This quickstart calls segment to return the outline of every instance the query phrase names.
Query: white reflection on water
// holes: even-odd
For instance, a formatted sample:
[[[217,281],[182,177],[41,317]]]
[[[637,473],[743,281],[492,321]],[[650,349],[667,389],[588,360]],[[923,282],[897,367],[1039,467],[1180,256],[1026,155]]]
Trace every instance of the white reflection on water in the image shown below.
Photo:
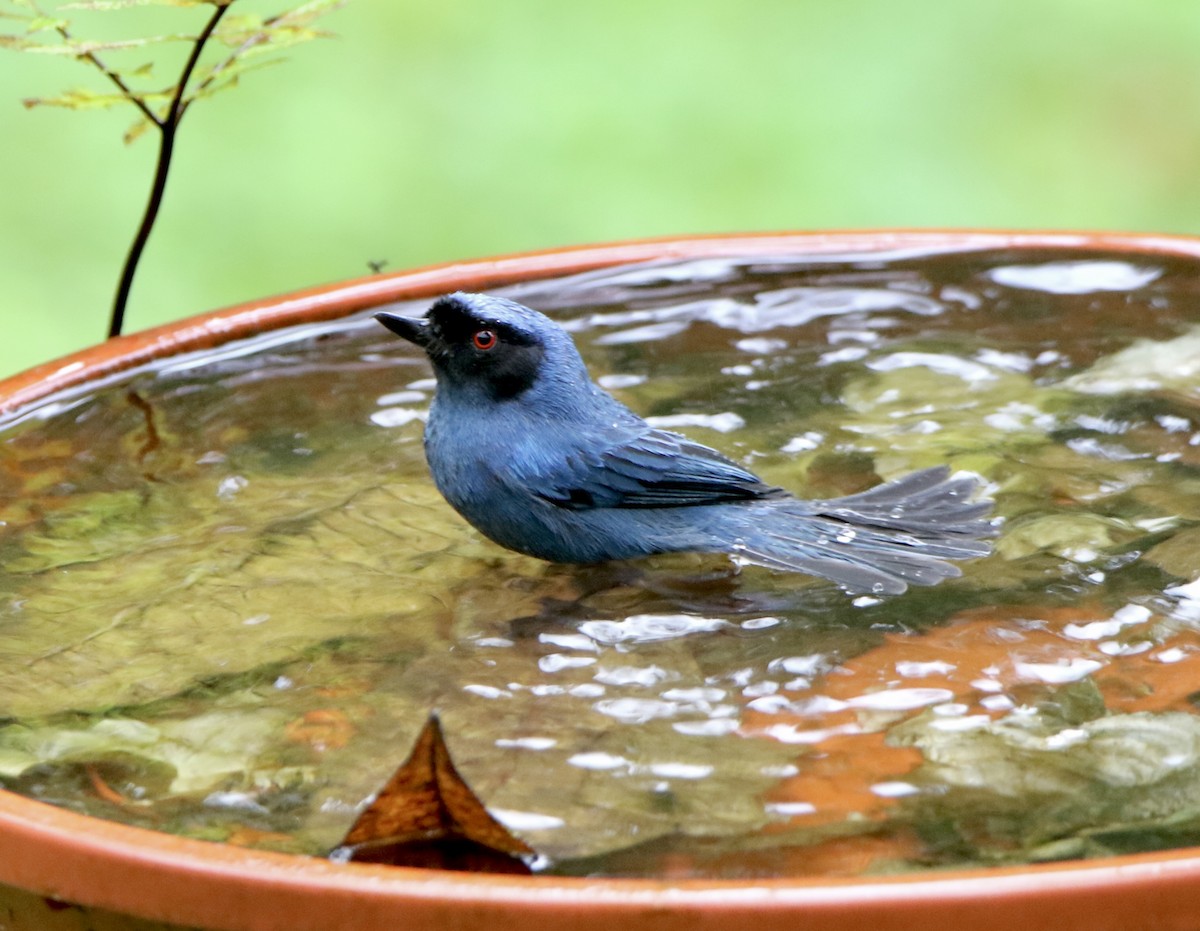
[[[555,653],[540,657],[537,664],[540,670],[547,673],[554,673],[566,669],[583,667],[595,664],[597,660],[593,657],[581,657]]]
[[[889,354],[868,362],[867,367],[875,371],[888,372],[906,368],[921,367],[940,374],[958,377],[972,386],[987,382],[995,381],[998,377],[992,369],[981,363],[946,354],[911,351],[901,351]]]
[[[675,678],[679,674],[671,673],[661,667],[654,665],[643,667],[634,666],[602,667],[598,669],[594,677],[597,682],[613,686],[627,686],[631,685],[649,687],[671,678]]]
[[[999,284],[1009,287],[1058,294],[1084,294],[1107,291],[1133,290],[1149,284],[1162,275],[1162,269],[1140,266],[1121,261],[1094,261],[1084,260],[1001,266],[988,272],[987,277]]]
[[[600,752],[586,752],[573,755],[567,760],[568,764],[579,768],[591,770],[612,770],[631,767],[630,761],[622,756]]]
[[[947,689],[929,688],[898,688],[869,693],[849,699],[846,703],[849,707],[875,711],[907,711],[951,701],[954,697],[953,691]]]
[[[727,621],[720,618],[679,614],[641,614],[630,616],[621,621],[599,620],[581,622],[578,626],[579,631],[596,642],[608,645],[645,643],[669,640],[697,633],[709,632],[732,626]]]
[[[728,433],[743,428],[746,424],[745,419],[731,411],[711,415],[705,414],[691,413],[663,416],[653,416],[645,418],[646,422],[657,428],[666,429],[676,429],[688,427],[702,427],[722,433]]]
[[[1038,663],[1014,661],[1014,669],[1020,677],[1028,681],[1038,681],[1049,684],[1064,684],[1082,680],[1103,666],[1101,662],[1080,657],[1073,657],[1056,662],[1050,663]]]
[[[714,718],[707,720],[674,722],[671,729],[682,735],[693,736],[719,737],[735,732],[740,725],[735,718]]]
[[[488,808],[489,813],[507,828],[514,831],[539,831],[556,829],[565,826],[565,821],[557,817],[540,813],[499,808]]]

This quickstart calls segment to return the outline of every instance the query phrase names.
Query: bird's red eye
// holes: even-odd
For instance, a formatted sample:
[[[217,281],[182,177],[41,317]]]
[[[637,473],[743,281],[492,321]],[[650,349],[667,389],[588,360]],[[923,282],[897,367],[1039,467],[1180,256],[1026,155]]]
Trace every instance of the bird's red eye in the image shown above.
[[[478,350],[485,351],[492,349],[498,341],[496,333],[492,330],[484,329],[475,333],[472,338],[473,344]]]

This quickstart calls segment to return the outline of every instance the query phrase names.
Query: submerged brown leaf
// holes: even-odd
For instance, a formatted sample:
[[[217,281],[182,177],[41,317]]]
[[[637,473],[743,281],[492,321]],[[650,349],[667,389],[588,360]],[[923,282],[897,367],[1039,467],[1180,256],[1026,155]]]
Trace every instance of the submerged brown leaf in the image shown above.
[[[423,728],[409,756],[351,828],[335,855],[353,861],[479,872],[510,873],[530,873],[523,859],[536,852],[492,817],[455,768],[445,743],[439,720],[434,713]]]

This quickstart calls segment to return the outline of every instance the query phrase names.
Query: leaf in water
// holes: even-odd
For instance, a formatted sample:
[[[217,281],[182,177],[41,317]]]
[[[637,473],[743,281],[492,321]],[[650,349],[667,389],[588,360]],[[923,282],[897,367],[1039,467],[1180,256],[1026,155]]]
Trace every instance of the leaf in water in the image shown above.
[[[437,715],[431,715],[409,756],[351,828],[333,856],[344,860],[483,872],[530,873],[522,857],[532,857],[536,852],[495,820],[458,773],[448,752]]]
[[[904,467],[957,461],[965,455],[1018,442],[1047,442],[1057,422],[1051,411],[1066,393],[1040,387],[1026,374],[1009,372],[974,362],[961,362],[957,367],[941,368],[942,364],[954,361],[945,356],[921,353],[897,353],[878,360],[879,368],[846,385],[841,395],[845,408],[830,408],[827,415],[836,419],[828,429],[855,434],[860,445],[874,447],[881,456],[896,458]]]
[[[74,765],[119,764],[139,774],[138,779],[153,797],[186,795],[204,792],[230,778],[240,783],[249,780],[257,757],[282,729],[287,714],[252,697],[239,696],[202,715],[150,724],[127,717],[103,718],[89,725],[36,725],[14,724],[0,729],[0,778],[15,780],[37,767]]]
[[[1031,856],[1041,860],[1083,855],[1096,837],[1118,826],[1123,832],[1150,831],[1187,813],[1193,835],[1200,792],[1200,718],[1190,713],[1142,713],[1107,715],[1086,721],[1065,721],[1055,711],[1026,709],[992,722],[974,721],[972,727],[948,727],[934,714],[925,714],[893,729],[888,738],[901,745],[919,747],[927,762],[908,778],[916,785],[940,786],[936,796],[913,795],[909,815],[919,827],[924,821],[975,849],[975,858],[1001,860]]]
[[[139,704],[180,692],[199,680],[298,658],[315,645],[343,636],[368,637],[392,630],[415,641],[433,635],[446,610],[438,595],[446,590],[445,566],[430,557],[463,531],[453,514],[426,488],[365,489],[347,505],[345,489],[320,476],[256,476],[229,494],[201,495],[160,483],[145,500],[133,491],[90,495],[55,515],[56,524],[41,536],[26,535],[26,553],[12,556],[5,567],[19,603],[0,634],[0,707],[13,717],[46,716],[65,710],[89,711]],[[463,559],[461,582],[486,570],[477,560]]]
[[[1183,578],[1193,578],[1200,567],[1200,528],[1192,527],[1180,531],[1147,551],[1143,556],[1144,560],[1160,567],[1173,575]]]
[[[1014,560],[1041,552],[1049,552],[1067,559],[1086,563],[1096,559],[1099,554],[1119,543],[1127,542],[1143,534],[1123,521],[1085,512],[1038,515],[1014,521],[1007,526],[995,545],[996,551],[1007,560]]]
[[[1090,368],[1065,380],[1064,386],[1083,393],[1105,395],[1161,391],[1179,394],[1194,401],[1199,395],[1197,377],[1200,373],[1200,328],[1169,340],[1161,341],[1142,339],[1111,355],[1100,359]]]

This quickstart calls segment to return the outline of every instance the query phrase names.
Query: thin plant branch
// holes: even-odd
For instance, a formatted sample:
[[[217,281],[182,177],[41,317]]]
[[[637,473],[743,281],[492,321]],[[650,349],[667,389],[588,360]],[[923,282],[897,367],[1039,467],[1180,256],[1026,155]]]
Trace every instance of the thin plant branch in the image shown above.
[[[107,77],[118,89],[124,97],[138,108],[146,119],[157,126],[161,126],[161,120],[146,103],[142,96],[133,91],[119,75],[102,62],[93,51],[85,51],[79,57],[93,66]],[[67,43],[72,42],[72,37],[65,26],[59,25],[54,29]]]
[[[141,219],[126,255],[112,303],[107,337],[120,336],[135,275],[162,205],[181,120],[195,100],[237,84],[239,75],[248,69],[243,60],[266,45],[268,52],[326,34],[310,28],[311,21],[346,4],[349,0],[305,0],[294,8],[259,21],[256,25],[217,31],[221,21],[235,0],[127,0],[66,4],[61,7],[104,10],[154,3],[179,6],[208,6],[213,10],[196,36],[169,35],[119,42],[78,42],[66,21],[47,14],[36,0],[0,0],[32,14],[0,10],[0,17],[28,21],[27,34],[52,30],[64,44],[58,46],[0,32],[0,47],[68,55],[101,73],[116,89],[118,94],[96,95],[83,91],[71,92],[56,98],[24,100],[26,106],[52,105],[78,109],[124,102],[134,105],[142,116],[126,134],[126,142],[132,141],[149,123],[159,131],[160,141],[152,183]],[[123,50],[183,39],[192,47],[175,86],[159,91],[142,91],[97,54],[111,50]],[[214,37],[233,48],[207,67],[200,69],[200,59]],[[140,76],[150,73],[149,61],[132,74]]]
[[[181,114],[212,85],[219,79],[221,75],[240,59],[246,51],[269,40],[268,30],[286,16],[285,12],[265,19],[261,30],[248,38],[221,60],[212,66],[207,75],[200,81],[192,94],[182,102]]]
[[[184,110],[184,99],[188,83],[206,44],[231,4],[219,3],[196,39],[176,87],[166,114],[159,119],[151,111],[149,118],[160,131],[160,146],[151,190],[142,219],[125,260],[113,303],[108,334],[109,339],[120,335],[130,292],[137,267],[154,225],[162,202],[171,165],[176,136]],[[146,113],[148,108],[135,96],[133,98]]]

